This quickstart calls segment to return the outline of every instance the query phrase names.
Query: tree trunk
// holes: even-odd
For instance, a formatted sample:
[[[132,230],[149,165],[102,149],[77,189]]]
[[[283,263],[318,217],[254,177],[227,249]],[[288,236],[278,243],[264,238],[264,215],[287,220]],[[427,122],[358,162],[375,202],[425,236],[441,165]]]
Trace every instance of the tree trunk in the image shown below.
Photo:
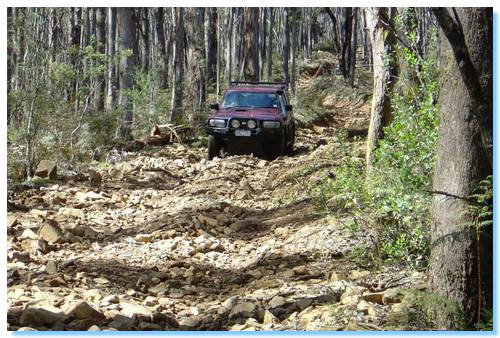
[[[221,54],[221,49],[220,28],[220,13],[217,9],[216,12],[216,42],[217,40],[216,47],[216,91],[217,99],[220,93],[220,76]]]
[[[206,68],[207,81],[209,85],[215,83],[216,69],[216,32],[217,8],[206,8],[205,32],[206,64],[207,70]]]
[[[227,50],[227,68],[226,72],[227,76],[227,82],[229,86],[232,80],[233,56],[233,52],[232,54],[233,46],[233,31],[234,15],[233,17],[234,10],[233,8],[229,8],[228,29],[228,36],[227,41],[228,45]]]
[[[339,36],[337,26],[337,20],[335,15],[329,7],[325,7],[325,9],[330,18],[332,22],[332,46],[335,53],[338,54],[341,50],[339,39]]]
[[[271,6],[269,9],[269,37],[268,41],[267,62],[267,68],[268,81],[272,81],[273,80],[272,71],[272,65],[273,45],[273,24],[274,18],[273,14],[274,10]]]
[[[106,12],[105,8],[96,8],[96,33],[97,53],[104,55],[105,53],[105,22]],[[94,108],[96,111],[100,111],[104,110],[104,94],[105,82],[104,71],[100,71],[97,77],[97,82],[94,97]]]
[[[284,81],[288,87],[290,81],[289,74],[289,69],[288,65],[289,61],[290,43],[289,19],[289,10],[286,6],[283,10],[283,30],[284,34],[283,57],[283,75]]]
[[[107,68],[107,93],[106,108],[108,111],[112,111],[115,101],[115,89],[116,91],[115,80],[116,75],[115,72],[115,64],[114,60],[115,54],[115,45],[116,27],[117,9],[110,7],[108,10],[108,29],[107,34],[108,38],[107,45],[107,57],[108,61]]]
[[[344,79],[348,79],[350,67],[351,44],[352,24],[352,8],[347,6],[344,10],[344,16],[343,39],[341,52],[339,62],[339,70],[342,75]]]
[[[183,21],[184,12],[183,8],[172,8],[172,14],[173,30],[175,37],[173,48],[173,67],[172,88],[171,109],[169,121],[176,124],[181,123],[183,101],[184,57],[185,42],[184,19]]]
[[[296,9],[294,8],[293,7],[291,11],[292,15],[292,41],[291,56],[292,60],[291,81],[291,91],[293,95],[296,95],[296,60],[297,38],[297,16]]]
[[[370,8],[367,22],[369,26],[373,58],[373,89],[371,113],[367,142],[367,150],[366,154],[367,170],[368,174],[372,171],[373,153],[375,151],[379,139],[383,138],[383,128],[392,121],[392,110],[390,97],[396,80],[397,73],[397,69],[393,54],[394,45],[396,41],[392,30],[387,26],[388,20],[392,20],[393,15],[395,14],[394,9],[391,10],[391,19],[387,18],[389,9],[385,7]]]
[[[265,55],[266,49],[266,35],[267,7],[266,9],[265,7],[260,9],[260,31],[259,38],[260,36],[259,45],[260,50],[259,65],[259,80],[263,82],[264,74]]]
[[[351,47],[349,63],[350,62],[348,81],[348,85],[352,87],[354,86],[355,71],[356,61],[357,39],[358,19],[358,9],[354,8],[352,16],[353,16],[353,26]]]
[[[7,56],[8,54],[7,77],[8,82],[7,85],[8,93],[10,93],[12,89],[13,77],[13,69],[15,69],[15,57],[16,59],[15,52],[15,37],[12,29],[7,30],[8,37],[8,41]],[[16,27],[14,21],[17,18],[13,14],[13,8],[9,7],[7,9],[7,18],[9,27]],[[10,112],[8,109],[8,122],[10,119]]]
[[[166,46],[164,26],[164,19],[165,21],[164,13],[164,9],[161,7],[157,9],[156,16],[156,31],[158,43],[158,50],[159,58],[158,62],[160,63],[160,89],[165,90],[168,86],[168,59],[166,53]]]
[[[259,80],[259,61],[258,34],[258,8],[252,7],[254,8],[244,8],[244,74],[245,80]]]
[[[121,115],[117,132],[117,137],[123,140],[128,140],[132,139],[131,130],[133,118],[133,110],[132,103],[128,96],[128,92],[133,88],[134,84],[133,72],[135,60],[135,56],[128,53],[121,53],[119,68],[119,77],[120,91],[119,102],[121,111]],[[133,8],[118,8],[117,14],[118,24],[117,26],[119,39],[119,51],[133,50],[136,43],[136,27],[133,21]]]
[[[363,7],[361,15],[362,22],[361,27],[361,31],[362,53],[362,61],[364,65],[370,64],[371,65],[372,56],[371,55],[371,49],[369,44],[368,29],[366,17],[367,16],[366,11]]]
[[[141,36],[140,45],[140,60],[143,71],[147,73],[149,69],[149,57],[150,53],[149,36],[150,36],[149,31],[148,8],[142,8],[137,12],[140,25],[140,38]]]
[[[478,230],[465,224],[473,220],[467,213],[469,205],[465,199],[473,193],[478,183],[492,173],[492,168],[487,159],[490,149],[483,146],[479,133],[482,122],[487,121],[488,133],[492,133],[492,44],[492,8],[456,8],[450,16],[448,9],[440,8],[433,10],[446,36],[441,39],[441,76],[439,97],[440,105],[440,120],[438,132],[437,158],[434,177],[432,212],[431,247],[428,276],[429,290],[457,304],[470,328],[481,320],[481,310],[491,308],[493,299],[492,268],[492,226]],[[454,317],[448,312],[436,309],[434,318],[440,328],[447,329],[461,328]],[[473,91],[481,92],[480,104],[474,96]],[[471,91],[471,85],[479,86]]]

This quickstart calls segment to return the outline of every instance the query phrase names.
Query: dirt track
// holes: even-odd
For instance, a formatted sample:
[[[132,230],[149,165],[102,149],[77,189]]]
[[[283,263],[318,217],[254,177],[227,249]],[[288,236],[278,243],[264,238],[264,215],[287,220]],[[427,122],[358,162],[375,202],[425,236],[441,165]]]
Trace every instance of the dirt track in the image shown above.
[[[295,155],[271,161],[251,156],[230,156],[206,162],[206,148],[195,148],[179,144],[136,153],[109,154],[107,167],[43,187],[14,194],[11,202],[28,207],[28,212],[9,212],[8,243],[8,274],[9,330],[27,327],[43,330],[85,330],[89,329],[150,330],[280,330],[289,329],[308,330],[377,329],[393,316],[391,305],[383,299],[385,289],[416,284],[422,276],[390,268],[368,271],[349,260],[351,250],[356,247],[371,247],[370,239],[361,232],[354,237],[344,230],[341,220],[317,213],[307,185],[321,178],[332,163],[332,156],[338,143],[339,122],[326,119],[319,126],[298,130]]]

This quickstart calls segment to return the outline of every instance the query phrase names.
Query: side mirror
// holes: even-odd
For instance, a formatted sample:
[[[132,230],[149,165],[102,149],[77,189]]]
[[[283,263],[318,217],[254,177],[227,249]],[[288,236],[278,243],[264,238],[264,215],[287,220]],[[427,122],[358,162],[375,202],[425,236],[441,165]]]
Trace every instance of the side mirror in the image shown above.
[[[219,110],[219,104],[217,103],[210,103],[210,109],[217,110]]]
[[[293,110],[293,109],[292,105],[286,105],[286,107],[285,107],[287,111],[292,112]]]

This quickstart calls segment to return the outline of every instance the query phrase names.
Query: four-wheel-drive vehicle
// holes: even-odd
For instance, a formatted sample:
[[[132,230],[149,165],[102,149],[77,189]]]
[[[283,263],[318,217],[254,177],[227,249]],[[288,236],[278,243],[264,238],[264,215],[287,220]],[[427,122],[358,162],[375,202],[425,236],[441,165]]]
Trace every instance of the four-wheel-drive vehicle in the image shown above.
[[[292,154],[295,137],[295,122],[291,106],[285,91],[285,83],[267,82],[231,82],[230,87],[225,91],[221,105],[213,103],[209,106],[213,111],[206,124],[206,130],[208,134],[208,159],[218,156],[221,150],[228,147],[246,143],[257,146],[262,146],[263,153],[272,158],[285,154]]]

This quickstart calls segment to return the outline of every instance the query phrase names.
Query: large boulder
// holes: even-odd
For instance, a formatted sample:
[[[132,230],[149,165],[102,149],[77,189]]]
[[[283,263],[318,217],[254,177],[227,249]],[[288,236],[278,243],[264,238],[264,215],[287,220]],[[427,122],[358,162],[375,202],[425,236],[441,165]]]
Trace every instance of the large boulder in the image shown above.
[[[47,160],[41,160],[39,163],[34,176],[35,176],[46,179],[56,180],[57,178],[57,166],[56,162]]]
[[[38,232],[38,236],[49,243],[60,243],[64,241],[64,236],[57,222],[53,220],[47,220],[47,222],[40,228]]]
[[[23,311],[20,318],[20,325],[23,326],[53,325],[57,323],[64,323],[69,317],[55,309],[50,308],[38,307],[30,307]]]
[[[78,319],[91,319],[97,322],[105,318],[105,316],[100,312],[96,310],[90,305],[86,302],[85,301],[81,301],[74,305],[68,310],[67,314],[72,317]]]

